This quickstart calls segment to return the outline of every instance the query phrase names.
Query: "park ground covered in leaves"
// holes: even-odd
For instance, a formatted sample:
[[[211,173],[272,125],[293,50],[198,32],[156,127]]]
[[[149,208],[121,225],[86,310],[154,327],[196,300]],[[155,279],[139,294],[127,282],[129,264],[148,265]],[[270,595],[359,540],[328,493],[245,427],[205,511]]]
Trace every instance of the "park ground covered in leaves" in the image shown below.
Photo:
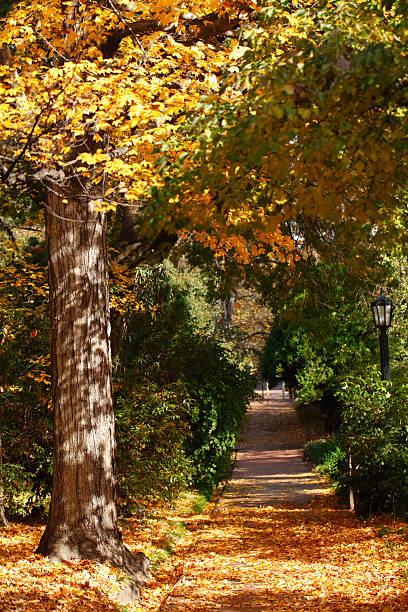
[[[130,548],[142,550],[152,558],[154,569],[151,582],[144,587],[141,601],[122,608],[116,599],[123,586],[123,578],[109,567],[84,561],[52,565],[32,552],[42,529],[41,525],[13,524],[0,533],[1,566],[0,610],[125,610],[140,611],[242,609],[255,610],[317,610],[338,611],[365,610],[386,612],[408,610],[408,529],[405,523],[394,522],[390,515],[359,519],[350,511],[338,506],[329,494],[305,507],[275,506],[260,508],[225,509],[221,506],[208,505],[201,514],[187,515],[186,506],[169,516],[156,509],[136,518],[128,519],[123,526],[124,538]]]

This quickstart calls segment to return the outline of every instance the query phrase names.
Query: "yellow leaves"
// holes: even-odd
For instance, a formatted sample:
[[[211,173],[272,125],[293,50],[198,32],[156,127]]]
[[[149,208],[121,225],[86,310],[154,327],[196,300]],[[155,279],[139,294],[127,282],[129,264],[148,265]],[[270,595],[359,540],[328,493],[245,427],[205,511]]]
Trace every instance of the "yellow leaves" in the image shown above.
[[[204,80],[204,85],[210,89],[215,90],[213,91],[218,91],[219,87],[218,81],[216,76],[213,74],[206,74]]]
[[[155,144],[162,138],[168,139],[188,110],[194,110],[204,92],[217,92],[219,88],[218,77],[223,68],[239,61],[248,48],[232,40],[229,47],[215,46],[199,41],[192,45],[179,42],[189,33],[181,28],[180,11],[193,11],[199,17],[217,10],[234,17],[243,9],[231,3],[222,6],[215,0],[203,0],[199,7],[179,4],[176,0],[120,4],[121,21],[112,8],[102,8],[99,2],[80,2],[62,3],[58,0],[34,1],[20,3],[13,9],[0,32],[0,42],[18,42],[12,68],[0,66],[0,73],[7,73],[4,89],[0,109],[0,140],[17,143],[16,149],[21,151],[32,125],[32,118],[46,109],[37,126],[29,153],[31,163],[40,167],[73,169],[95,185],[100,185],[104,176],[114,187],[110,198],[95,200],[95,205],[107,208],[116,206],[117,201],[132,203],[139,200],[149,188],[160,181],[155,168]],[[178,28],[178,39],[163,29],[136,36],[125,36],[114,56],[104,58],[101,54],[102,42],[108,40],[112,29],[127,29],[134,21],[160,20],[163,28],[170,24]],[[211,216],[211,204],[204,195],[199,204],[195,201],[193,216],[201,209],[200,220]],[[94,151],[107,141],[101,132],[106,132],[110,142],[110,151],[121,150],[120,158],[112,156],[106,151]],[[239,243],[231,247],[242,260],[247,259],[246,248]],[[90,136],[93,141],[92,152],[77,146]],[[21,64],[27,57],[33,64],[29,70]],[[170,206],[179,209],[186,203],[172,202]],[[227,95],[231,98],[240,94],[230,88]]]
[[[27,377],[35,381],[35,382],[44,384],[50,387],[51,383],[51,378],[49,369],[50,365],[50,354],[46,355],[40,355],[33,358],[28,358],[26,361],[31,364],[32,367],[30,369],[26,374]]]
[[[238,40],[233,40],[230,47],[229,58],[230,60],[235,61],[242,58],[245,53],[249,51],[248,47],[239,44]]]
[[[49,386],[51,385],[51,379],[49,375],[45,372],[29,372],[25,375],[29,378],[33,380],[37,383],[41,384],[41,383],[46,385]]]
[[[83,612],[117,610],[119,593],[123,588],[124,579],[122,574],[107,564],[97,564],[87,561],[75,561],[53,564],[34,552],[43,531],[43,525],[24,525],[20,523],[11,523],[9,527],[1,530],[0,539],[1,552],[0,559],[0,609],[11,610],[17,607],[23,610],[40,610],[44,612],[51,612],[59,607],[67,609],[74,607]],[[163,517],[162,523],[166,524]]]
[[[209,600],[215,610],[217,605],[252,609],[254,600],[264,609],[288,612],[297,608],[302,609],[352,612],[357,606],[379,612],[397,607],[402,610],[408,605],[408,591],[406,585],[398,578],[399,570],[397,559],[389,560],[387,551],[376,544],[375,529],[383,519],[364,522],[334,505],[331,497],[323,504],[321,500],[308,507],[289,508],[277,505],[260,508],[228,509],[219,505],[215,512],[192,517],[188,520],[184,540],[170,560],[160,568],[153,584],[144,590],[143,610],[157,610],[157,590],[160,586],[164,592],[182,576],[174,593],[175,601],[182,600],[185,608],[207,609]],[[192,537],[198,543],[192,553],[191,546]],[[248,563],[248,549],[251,553]]]
[[[123,160],[118,158],[118,159],[109,160],[105,165],[106,172],[111,175],[115,175],[119,177],[132,177],[132,168]]]
[[[123,314],[128,312],[144,310],[144,306],[134,282],[134,276],[128,268],[120,265],[117,261],[112,261],[110,265],[111,274],[110,275],[110,307]]]
[[[177,24],[180,10],[177,2],[173,0],[169,1],[163,0],[156,0],[151,6],[152,14],[158,18],[163,27],[167,26],[170,24]]]
[[[109,155],[99,152],[92,154],[85,152],[78,155],[77,159],[85,163],[89,166],[93,166],[109,160]]]

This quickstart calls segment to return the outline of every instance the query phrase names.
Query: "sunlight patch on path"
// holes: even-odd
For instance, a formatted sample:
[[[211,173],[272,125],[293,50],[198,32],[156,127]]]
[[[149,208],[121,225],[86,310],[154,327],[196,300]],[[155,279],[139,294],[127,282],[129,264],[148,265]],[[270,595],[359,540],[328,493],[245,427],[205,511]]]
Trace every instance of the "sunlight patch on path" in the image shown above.
[[[176,562],[182,569],[179,580],[159,612],[240,612],[395,612],[408,611],[408,586],[401,578],[401,557],[408,559],[408,544],[403,539],[397,556],[387,549],[377,533],[379,527],[386,524],[392,525],[392,517],[382,517],[360,520],[349,510],[339,507],[327,485],[302,459],[302,447],[310,436],[300,425],[295,412],[288,401],[283,401],[281,391],[273,391],[266,402],[252,404],[237,455],[237,464],[231,482],[211,514],[192,517],[188,522],[188,532],[195,535],[194,544],[179,550]]]
[[[286,503],[304,505],[319,495],[327,495],[330,491],[325,481],[313,471],[311,465],[303,461],[303,446],[307,439],[306,431],[299,425],[296,413],[288,400],[283,398],[280,390],[272,390],[263,402],[254,402],[248,415],[236,459],[236,466],[231,479],[220,501],[221,507],[251,507],[272,505],[276,503]]]

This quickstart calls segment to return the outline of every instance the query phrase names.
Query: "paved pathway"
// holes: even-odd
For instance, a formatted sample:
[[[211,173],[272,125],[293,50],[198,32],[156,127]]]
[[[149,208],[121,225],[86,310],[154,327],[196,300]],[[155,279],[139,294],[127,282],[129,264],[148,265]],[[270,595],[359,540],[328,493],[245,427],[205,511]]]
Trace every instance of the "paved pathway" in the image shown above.
[[[311,466],[303,461],[303,446],[309,439],[319,437],[319,431],[310,429],[306,431],[299,423],[297,415],[288,399],[282,397],[281,389],[274,389],[266,394],[263,402],[253,402],[249,411],[237,454],[237,461],[233,476],[221,500],[221,505],[225,507],[254,507],[273,505],[277,503],[285,503],[303,505],[328,488],[312,470]]]
[[[276,580],[287,580],[286,575],[271,569],[271,559],[280,559],[282,555],[298,556],[289,540],[282,549],[287,533],[290,541],[292,531],[298,534],[309,524],[320,523],[318,517],[307,507],[310,501],[329,490],[327,486],[312,470],[311,466],[302,460],[303,446],[308,439],[319,437],[320,432],[306,431],[300,424],[290,401],[282,396],[282,390],[274,389],[266,394],[263,402],[253,402],[248,413],[237,455],[236,467],[231,480],[211,516],[193,518],[190,528],[200,532],[197,541],[188,552],[183,574],[160,612],[183,611],[263,612],[270,611],[315,610],[314,604],[305,606],[306,599],[295,594],[286,606],[279,598],[273,601],[270,595],[276,587]],[[268,513],[271,509],[278,513],[275,528]],[[276,529],[276,542],[272,535]],[[295,515],[285,513],[285,508]]]

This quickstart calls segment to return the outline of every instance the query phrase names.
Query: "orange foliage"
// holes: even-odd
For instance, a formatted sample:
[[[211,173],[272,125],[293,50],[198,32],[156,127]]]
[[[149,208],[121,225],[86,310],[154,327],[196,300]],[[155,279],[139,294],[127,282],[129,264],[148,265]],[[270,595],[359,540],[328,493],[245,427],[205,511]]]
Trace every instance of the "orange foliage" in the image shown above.
[[[156,548],[164,547],[166,533],[174,519],[182,519],[188,528],[174,555],[162,564],[151,582],[143,589],[141,601],[127,607],[136,612],[173,610],[211,611],[226,608],[288,612],[293,610],[339,612],[359,611],[394,612],[408,610],[408,587],[402,576],[402,569],[408,557],[408,543],[396,530],[405,526],[401,523],[394,524],[391,517],[376,517],[365,520],[358,519],[349,511],[337,506],[332,498],[325,496],[309,506],[302,508],[280,506],[227,510],[222,508],[189,518],[172,514],[165,519],[163,511],[151,511],[146,517],[128,520],[124,532],[124,540],[131,549],[141,548],[152,557]],[[83,561],[53,565],[31,552],[39,538],[41,527],[17,524],[0,531],[0,610],[50,610],[63,609],[68,611],[117,610],[117,596],[123,585],[118,572],[106,566]],[[378,529],[386,524],[392,532],[386,539],[379,538]]]
[[[114,210],[119,203],[140,210],[149,188],[163,184],[155,164],[158,159],[157,144],[166,140],[168,159],[175,158],[178,145],[186,153],[197,146],[186,137],[180,145],[172,140],[187,112],[203,113],[198,107],[204,94],[210,98],[219,92],[218,79],[223,72],[236,73],[240,59],[247,49],[243,44],[237,27],[248,23],[257,10],[255,2],[220,2],[212,0],[178,3],[153,0],[128,4],[117,2],[102,3],[91,0],[62,2],[53,0],[47,2],[22,0],[9,12],[0,29],[0,49],[12,48],[0,69],[0,90],[4,99],[0,109],[0,139],[3,143],[1,154],[3,180],[13,186],[23,180],[19,162],[28,163],[31,182],[46,182],[66,202],[69,180],[74,176],[83,186],[82,196],[91,200],[98,209]],[[208,192],[195,197],[193,193],[181,201],[175,198],[162,206],[156,220],[158,232],[162,223],[169,232],[182,227],[205,229],[196,236],[214,251],[217,257],[228,255],[245,264],[271,247],[273,253],[288,250],[290,241],[279,234],[278,228],[281,218],[266,215],[263,206],[252,208],[238,203],[228,211],[225,227],[220,227],[220,214]],[[229,100],[241,95],[229,86],[223,95]],[[149,213],[144,232],[152,231]],[[212,219],[218,219],[218,228],[211,224]]]
[[[378,527],[387,524],[392,527],[392,518],[377,517],[365,520],[358,519],[350,511],[339,508],[330,498],[324,497],[319,501],[305,508],[278,507],[220,510],[211,515],[194,517],[189,522],[189,538],[195,537],[195,546],[184,545],[171,562],[175,576],[179,581],[167,602],[173,610],[211,611],[217,609],[263,610],[285,612],[300,610],[340,612],[369,610],[383,612],[408,610],[408,587],[401,577],[401,562],[408,557],[408,545],[401,535],[394,535],[394,549],[388,548],[378,536]],[[146,603],[137,610],[157,610],[149,601],[149,589],[144,592]],[[159,585],[168,582],[168,566],[157,576]]]

